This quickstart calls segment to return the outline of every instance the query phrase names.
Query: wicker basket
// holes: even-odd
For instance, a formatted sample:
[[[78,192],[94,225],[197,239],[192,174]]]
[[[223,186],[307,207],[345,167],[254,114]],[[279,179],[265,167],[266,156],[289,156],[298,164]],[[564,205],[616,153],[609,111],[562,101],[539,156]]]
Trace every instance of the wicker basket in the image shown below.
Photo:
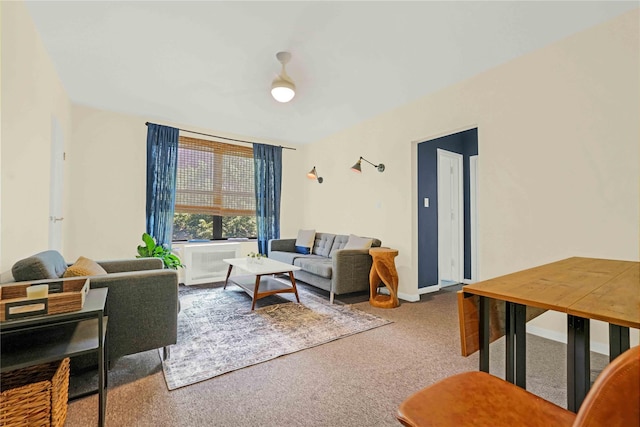
[[[63,360],[16,370],[2,374],[0,382],[0,426],[64,426],[67,414],[69,375],[69,357]]]

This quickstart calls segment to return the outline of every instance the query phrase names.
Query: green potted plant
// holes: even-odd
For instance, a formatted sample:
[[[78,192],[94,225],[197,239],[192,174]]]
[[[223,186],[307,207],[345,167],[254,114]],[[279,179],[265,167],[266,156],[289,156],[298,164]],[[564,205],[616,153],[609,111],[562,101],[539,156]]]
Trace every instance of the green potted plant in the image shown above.
[[[266,254],[251,252],[247,254],[249,263],[256,263],[261,264],[263,259],[268,257],[267,256]]]
[[[170,249],[163,245],[157,245],[155,239],[147,233],[143,233],[142,238],[145,245],[138,245],[137,250],[138,254],[136,258],[154,257],[162,259],[165,267],[167,268],[176,270],[180,267],[184,267],[179,257],[173,253],[172,253]]]

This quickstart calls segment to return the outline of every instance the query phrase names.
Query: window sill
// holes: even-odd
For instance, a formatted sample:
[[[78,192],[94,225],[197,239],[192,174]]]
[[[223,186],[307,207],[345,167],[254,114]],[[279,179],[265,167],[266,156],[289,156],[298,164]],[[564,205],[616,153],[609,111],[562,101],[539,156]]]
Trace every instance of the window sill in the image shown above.
[[[228,238],[230,239],[210,240],[197,240],[183,241],[185,240],[177,241],[172,241],[172,245],[179,245],[205,243],[228,243],[257,242],[257,238]]]

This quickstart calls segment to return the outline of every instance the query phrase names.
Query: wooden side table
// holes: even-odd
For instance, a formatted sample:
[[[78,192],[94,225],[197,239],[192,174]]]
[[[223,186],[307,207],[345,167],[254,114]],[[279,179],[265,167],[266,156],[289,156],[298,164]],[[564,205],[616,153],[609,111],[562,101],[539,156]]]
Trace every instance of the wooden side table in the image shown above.
[[[370,305],[381,308],[394,308],[400,306],[397,295],[398,285],[398,276],[395,264],[394,259],[398,254],[398,250],[387,248],[378,247],[369,249],[369,253],[372,257],[373,262],[370,274]],[[390,295],[378,294],[378,286],[382,280]]]

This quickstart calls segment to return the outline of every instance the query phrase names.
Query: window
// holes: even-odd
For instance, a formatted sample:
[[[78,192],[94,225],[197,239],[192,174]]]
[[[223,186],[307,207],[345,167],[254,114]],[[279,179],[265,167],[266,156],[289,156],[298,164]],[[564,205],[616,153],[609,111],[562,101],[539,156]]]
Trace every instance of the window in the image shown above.
[[[173,230],[173,241],[181,241],[195,239],[222,239],[243,237],[252,239],[257,235],[255,209],[253,154],[252,148],[180,136],[179,140],[176,183],[176,197]]]

